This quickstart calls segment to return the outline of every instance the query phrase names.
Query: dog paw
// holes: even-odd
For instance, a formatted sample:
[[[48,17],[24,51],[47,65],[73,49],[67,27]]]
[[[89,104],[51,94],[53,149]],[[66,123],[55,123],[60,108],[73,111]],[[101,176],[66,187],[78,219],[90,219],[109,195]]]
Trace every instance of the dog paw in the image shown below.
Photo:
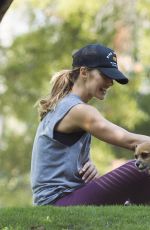
[[[132,204],[130,200],[126,200],[128,201],[125,201],[124,206],[131,206]]]

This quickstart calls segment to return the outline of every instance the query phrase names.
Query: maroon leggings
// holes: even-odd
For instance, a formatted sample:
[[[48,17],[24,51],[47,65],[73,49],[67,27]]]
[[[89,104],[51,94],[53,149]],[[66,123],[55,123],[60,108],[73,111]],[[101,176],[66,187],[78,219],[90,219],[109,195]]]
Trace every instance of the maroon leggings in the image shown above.
[[[53,205],[58,206],[63,206],[84,205],[109,205],[124,204],[126,200],[130,200],[134,204],[150,204],[150,175],[143,172],[139,172],[135,165],[135,160],[132,160],[114,170],[88,183],[84,185],[84,186],[65,196],[56,201]]]

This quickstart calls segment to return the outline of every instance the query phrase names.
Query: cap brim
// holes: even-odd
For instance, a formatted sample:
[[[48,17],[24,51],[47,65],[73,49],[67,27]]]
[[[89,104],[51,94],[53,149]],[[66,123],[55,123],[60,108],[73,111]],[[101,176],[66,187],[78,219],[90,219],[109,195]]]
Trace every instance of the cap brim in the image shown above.
[[[97,68],[102,72],[102,74],[106,75],[108,78],[115,80],[119,83],[122,84],[127,84],[129,80],[116,68],[108,68],[101,67]]]

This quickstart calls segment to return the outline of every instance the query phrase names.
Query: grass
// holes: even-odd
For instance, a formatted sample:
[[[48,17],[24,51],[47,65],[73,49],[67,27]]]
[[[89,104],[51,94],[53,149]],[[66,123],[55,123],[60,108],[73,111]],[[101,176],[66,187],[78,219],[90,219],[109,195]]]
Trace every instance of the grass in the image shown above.
[[[0,209],[0,230],[136,230],[150,230],[150,206],[103,206],[97,207],[91,206],[83,207],[85,206],[65,207],[59,207],[46,206],[42,207],[18,208],[4,208]]]

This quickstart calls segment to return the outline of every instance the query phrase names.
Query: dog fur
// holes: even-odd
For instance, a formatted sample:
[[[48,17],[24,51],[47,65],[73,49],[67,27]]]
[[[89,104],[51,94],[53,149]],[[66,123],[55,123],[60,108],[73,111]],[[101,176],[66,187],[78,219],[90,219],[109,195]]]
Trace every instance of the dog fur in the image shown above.
[[[143,143],[138,145],[135,150],[135,154],[134,155],[136,160],[135,164],[139,170],[140,171],[148,172],[149,175],[150,173],[150,142],[145,142]]]

